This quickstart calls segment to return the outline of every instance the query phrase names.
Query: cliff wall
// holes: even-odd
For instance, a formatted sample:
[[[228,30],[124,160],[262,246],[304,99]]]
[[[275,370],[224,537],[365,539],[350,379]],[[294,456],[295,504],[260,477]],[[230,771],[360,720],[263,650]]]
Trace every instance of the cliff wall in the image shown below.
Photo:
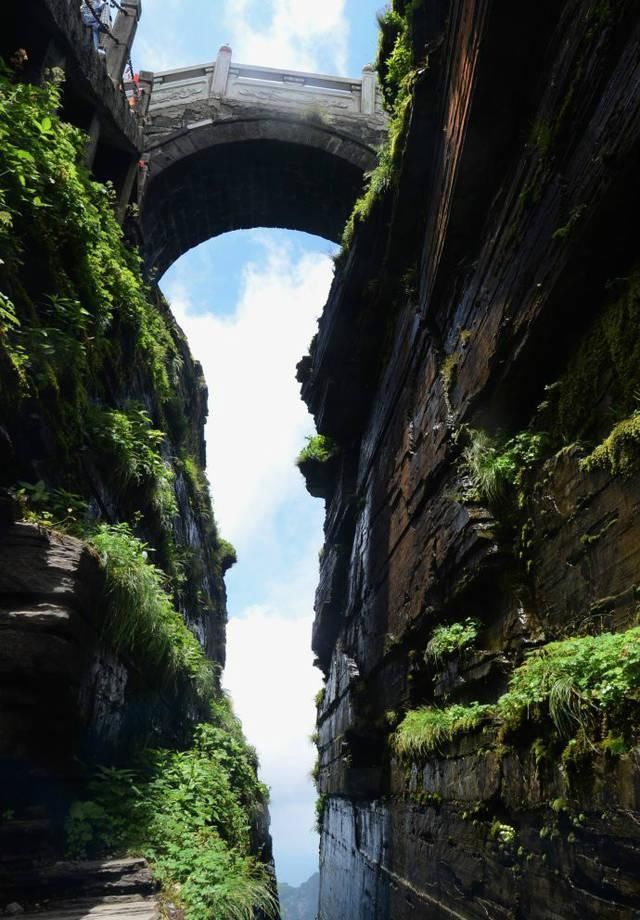
[[[316,603],[314,648],[328,681],[318,711],[321,842],[320,918],[633,917],[640,906],[638,724],[639,427],[637,176],[640,122],[640,22],[636,4],[578,0],[525,6],[478,0],[395,3],[383,23],[379,69],[395,117],[385,163],[355,213],[315,342],[298,371],[320,432],[336,444],[331,460],[310,473],[311,489],[327,498],[326,539]]]
[[[203,375],[158,288],[142,279],[140,255],[126,246],[116,216],[117,192],[93,179],[85,164],[87,137],[61,117],[61,77],[35,86],[4,70],[0,76],[0,640],[0,905],[47,896],[48,863],[63,856],[84,858],[134,852],[148,857],[169,898],[190,917],[249,915],[263,908],[272,917],[277,910],[265,787],[258,781],[256,752],[249,748],[219,684],[225,657],[226,596],[223,578],[236,553],[218,534],[204,471],[207,392]]]

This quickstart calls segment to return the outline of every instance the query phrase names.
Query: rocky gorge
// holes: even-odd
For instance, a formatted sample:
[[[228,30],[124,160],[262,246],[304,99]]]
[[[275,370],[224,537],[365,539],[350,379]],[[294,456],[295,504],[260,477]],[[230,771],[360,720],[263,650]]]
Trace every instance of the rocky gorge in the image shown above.
[[[350,196],[367,167],[364,190],[346,224],[328,303],[297,376],[319,432],[298,460],[310,492],[327,503],[312,645],[326,682],[318,698],[319,920],[636,918],[640,910],[640,624],[640,279],[636,224],[640,135],[640,18],[636,0],[558,0],[518,6],[495,0],[395,0],[381,15],[377,92],[369,69],[346,90],[318,77],[314,93],[346,94],[355,113],[339,124],[328,109],[306,116],[226,111],[213,65],[174,73],[155,123],[171,134],[154,148],[161,192],[145,216],[144,189],[154,188],[153,163],[143,160],[144,107],[136,118],[96,57],[75,13],[63,0],[29,0],[29,18],[13,3],[1,55],[29,45],[29,68],[2,65],[0,89],[0,906],[81,916],[94,912],[230,920],[278,916],[265,786],[257,778],[257,761],[221,689],[227,611],[224,576],[236,555],[217,530],[204,469],[207,384],[145,263],[145,223],[161,236],[167,261],[205,235],[261,219],[318,227],[309,200],[333,233],[336,213],[321,191],[322,176],[342,175],[333,159],[342,148]],[[342,135],[364,110],[366,92],[371,116],[389,132],[376,161],[365,142]],[[215,207],[220,164],[239,181],[224,188],[224,213]],[[185,79],[199,86],[198,109],[185,108]],[[241,202],[242,165],[258,165]],[[197,167],[202,166],[210,199],[199,201]],[[277,190],[294,175],[288,199]]]
[[[638,256],[635,226],[639,116],[638,11],[634,3],[568,2],[526,6],[459,0],[425,3],[396,0],[383,19],[378,71],[392,119],[390,141],[354,212],[317,337],[298,369],[304,397],[315,417],[324,452],[303,464],[312,493],[325,496],[327,511],[313,644],[327,682],[318,700],[318,784],[321,837],[320,918],[633,918],[640,908],[638,726],[638,499]]]

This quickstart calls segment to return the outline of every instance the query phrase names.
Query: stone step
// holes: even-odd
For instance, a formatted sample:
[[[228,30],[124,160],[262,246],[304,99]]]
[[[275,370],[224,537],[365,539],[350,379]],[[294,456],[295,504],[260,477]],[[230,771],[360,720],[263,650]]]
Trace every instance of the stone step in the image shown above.
[[[14,901],[31,904],[42,901],[64,901],[91,898],[101,901],[108,897],[131,896],[149,897],[155,893],[157,886],[144,859],[136,858],[111,860],[63,862],[21,866],[17,863],[13,869],[10,887],[0,884],[0,891],[5,902]]]
[[[160,916],[159,906],[156,898],[138,895],[99,899],[79,899],[72,901],[43,905],[42,909],[20,915],[20,920],[67,920],[82,920],[82,918],[98,918],[106,920],[113,918],[120,920],[157,920]]]

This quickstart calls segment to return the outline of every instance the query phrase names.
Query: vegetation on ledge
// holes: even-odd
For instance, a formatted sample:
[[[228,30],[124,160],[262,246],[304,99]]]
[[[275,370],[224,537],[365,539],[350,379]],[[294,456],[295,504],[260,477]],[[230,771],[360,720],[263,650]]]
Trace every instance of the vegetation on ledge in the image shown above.
[[[541,458],[546,442],[545,434],[526,431],[520,432],[506,441],[498,435],[494,436],[482,430],[467,429],[465,433],[468,441],[463,453],[464,470],[470,479],[470,485],[464,496],[465,501],[479,501],[486,504],[495,511],[510,506],[521,507],[524,500],[523,488],[527,474]]]
[[[411,37],[411,23],[415,12],[422,4],[424,0],[414,0],[401,12],[394,8],[385,12],[379,17],[380,35],[376,66],[387,110],[391,114],[387,139],[378,152],[378,164],[366,177],[364,193],[356,202],[344,229],[342,238],[343,254],[348,250],[352,242],[356,225],[367,218],[376,202],[397,180],[410,118],[414,82],[417,74],[427,66],[426,61],[416,61]]]
[[[134,661],[148,675],[160,682],[174,681],[180,674],[191,680],[198,695],[205,700],[213,693],[212,665],[205,656],[199,643],[176,610],[166,589],[167,576],[149,561],[149,547],[133,535],[127,523],[117,525],[100,525],[89,541],[98,554],[107,577],[107,614],[106,637],[112,647]]]
[[[636,412],[629,418],[623,420],[616,425],[609,436],[587,457],[581,462],[581,467],[588,472],[598,469],[608,469],[612,475],[629,475],[636,471],[640,465],[640,412]]]
[[[392,745],[395,752],[400,758],[407,760],[421,757],[434,751],[443,744],[454,740],[457,736],[475,730],[492,712],[492,707],[475,702],[468,705],[453,705],[443,709],[432,707],[424,707],[408,712],[392,736]]]
[[[513,727],[534,716],[537,709],[548,713],[561,737],[572,737],[580,727],[593,736],[601,727],[602,717],[606,714],[608,726],[623,731],[632,730],[640,696],[640,626],[621,633],[605,633],[553,642],[531,653],[512,676],[507,693],[498,701],[496,714],[509,726]]]
[[[559,738],[568,743],[568,751],[579,737],[595,751],[597,743],[610,754],[623,753],[636,743],[638,734],[637,713],[640,696],[640,626],[621,633],[608,633],[556,641],[532,652],[512,675],[507,692],[493,705],[474,703],[466,705],[455,704],[443,709],[427,706],[408,712],[391,738],[392,749],[401,759],[408,760],[423,757],[462,734],[476,730],[482,722],[489,721],[504,734],[518,730],[528,722],[551,725]]]
[[[478,635],[479,624],[477,620],[467,618],[462,622],[436,627],[430,640],[427,645],[425,655],[426,660],[439,664],[446,658],[472,647]]]
[[[145,856],[150,862],[168,900],[185,911],[186,920],[251,920],[260,909],[269,919],[278,916],[273,881],[266,868],[251,856],[251,826],[267,804],[268,790],[256,777],[256,753],[245,743],[240,726],[223,696],[212,705],[212,721],[195,727],[192,745],[187,751],[156,750],[147,752],[133,769],[100,769],[88,787],[87,797],[73,803],[67,825],[67,843],[69,856],[94,858],[113,853]]]
[[[296,465],[300,466],[310,461],[321,463],[325,463],[337,455],[339,449],[332,439],[323,435],[317,435],[307,438],[307,446],[301,451],[296,460]]]

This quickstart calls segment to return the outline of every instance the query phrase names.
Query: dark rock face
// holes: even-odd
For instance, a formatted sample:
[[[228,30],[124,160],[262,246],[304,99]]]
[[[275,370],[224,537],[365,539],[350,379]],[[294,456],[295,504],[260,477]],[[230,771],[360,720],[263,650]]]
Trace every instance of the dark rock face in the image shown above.
[[[632,279],[638,251],[629,242],[640,197],[634,165],[640,148],[639,20],[633,3],[603,8],[579,1],[516,10],[465,0],[426,4],[415,20],[414,45],[429,48],[429,66],[417,81],[402,169],[395,190],[377,201],[367,221],[360,225],[334,284],[311,356],[301,367],[304,396],[321,432],[341,444],[341,462],[329,495],[313,642],[328,682],[319,713],[320,791],[326,798],[321,846],[320,918],[536,918],[635,917],[640,907],[638,749],[613,757],[596,748],[577,765],[558,756],[539,756],[535,736],[548,730],[544,723],[503,743],[493,728],[477,729],[408,765],[395,758],[388,739],[402,712],[426,705],[497,701],[527,650],[555,639],[627,629],[636,622],[640,484],[637,472],[617,476],[605,468],[587,469],[579,463],[613,428],[592,400],[590,425],[578,425],[578,402],[559,435],[555,384],[560,378],[567,393],[595,317],[602,316],[613,288]],[[517,528],[506,529],[486,501],[464,498],[468,487],[462,456],[468,430],[520,432],[540,418],[552,444],[523,493]],[[423,659],[433,627],[467,617],[482,621],[478,650],[457,655],[439,669]],[[602,376],[598,405],[614,402],[616,362]],[[420,278],[415,292],[398,282],[411,270]],[[633,349],[637,330],[627,329],[619,350]]]

